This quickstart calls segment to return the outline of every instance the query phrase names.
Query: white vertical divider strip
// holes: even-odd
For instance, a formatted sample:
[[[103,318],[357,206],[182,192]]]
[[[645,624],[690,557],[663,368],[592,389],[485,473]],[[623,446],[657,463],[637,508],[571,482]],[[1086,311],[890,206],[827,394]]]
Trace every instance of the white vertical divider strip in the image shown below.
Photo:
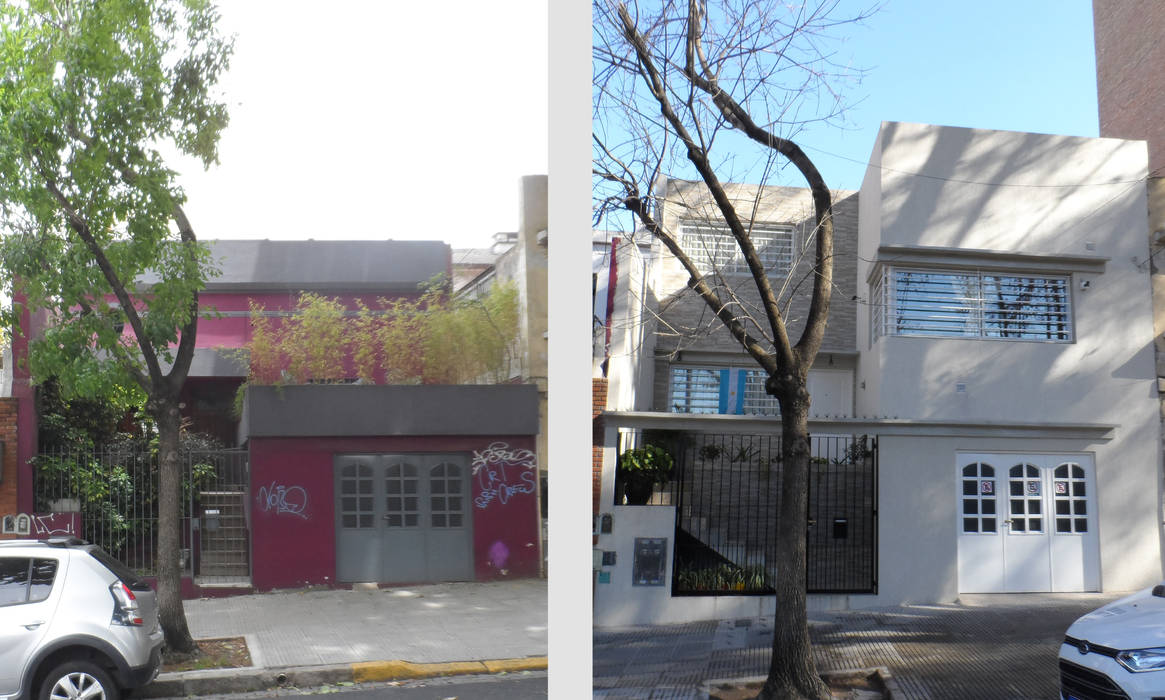
[[[549,276],[548,448],[549,460],[549,697],[553,699],[591,697],[592,671],[591,484],[591,301],[590,296],[591,198],[590,3],[586,0],[554,0],[549,6],[549,247],[548,254]]]

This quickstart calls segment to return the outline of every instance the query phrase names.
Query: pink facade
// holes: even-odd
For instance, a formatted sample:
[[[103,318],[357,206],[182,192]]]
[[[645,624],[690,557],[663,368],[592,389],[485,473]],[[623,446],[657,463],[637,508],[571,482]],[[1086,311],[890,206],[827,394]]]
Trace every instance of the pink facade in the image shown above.
[[[477,580],[537,576],[539,572],[538,550],[537,467],[529,458],[535,446],[534,436],[427,436],[419,437],[333,438],[253,438],[250,442],[251,484],[250,502],[252,583],[256,590],[336,583],[336,497],[333,484],[333,455],[340,454],[463,452],[470,455],[473,463],[472,492],[474,573]]]

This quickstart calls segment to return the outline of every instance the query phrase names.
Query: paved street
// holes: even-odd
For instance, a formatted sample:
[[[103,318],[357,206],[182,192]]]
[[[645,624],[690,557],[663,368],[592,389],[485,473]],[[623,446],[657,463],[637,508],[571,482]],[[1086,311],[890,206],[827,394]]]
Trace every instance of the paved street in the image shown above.
[[[889,668],[901,691],[900,700],[977,700],[1052,699],[1058,697],[1057,653],[1066,628],[1079,616],[1120,596],[1111,594],[964,595],[961,605],[914,606],[868,611],[811,613],[811,631],[820,670],[883,666]],[[596,698],[696,698],[701,683],[707,679],[764,675],[770,656],[772,619],[752,619],[624,629],[602,629],[594,633],[594,694]]]
[[[418,681],[345,685],[331,685],[309,688],[285,688],[248,693],[209,695],[202,697],[238,700],[254,700],[279,697],[295,697],[307,695],[334,695],[337,700],[444,700],[499,700],[534,699],[547,697],[547,677],[545,672],[528,672],[520,674],[426,679]]]

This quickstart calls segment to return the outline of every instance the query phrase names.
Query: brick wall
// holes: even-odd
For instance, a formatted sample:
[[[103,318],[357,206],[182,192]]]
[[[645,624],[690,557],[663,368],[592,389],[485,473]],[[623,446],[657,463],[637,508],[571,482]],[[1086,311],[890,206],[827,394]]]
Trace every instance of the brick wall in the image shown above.
[[[600,512],[601,500],[601,484],[603,461],[604,421],[598,416],[606,407],[608,380],[604,378],[592,378],[592,421],[593,425],[592,446],[592,489],[593,511],[596,515]]]
[[[755,364],[702,300],[686,286],[687,274],[672,256],[664,255],[657,292],[662,323],[657,338],[655,372],[653,390],[653,404],[657,410],[667,410],[670,369],[669,361],[677,352],[690,351],[739,354],[739,365],[749,367]],[[829,317],[821,352],[856,350],[857,267],[858,194],[838,191],[834,196],[834,280]],[[810,236],[813,226],[813,206],[810,189],[790,187],[766,187],[756,210],[755,220],[795,226],[796,246],[808,248],[794,267],[789,279],[803,282],[798,290],[788,291],[779,298],[789,305],[782,304],[790,339],[794,344],[799,338],[808,309],[812,287],[808,281],[814,250]],[[664,223],[674,230],[682,219],[717,219],[703,184],[671,180],[664,215]],[[756,186],[727,185],[739,211],[749,211],[755,198]],[[760,314],[758,295],[750,277],[742,277],[737,285],[737,294]],[[774,277],[770,280],[779,296],[785,278]]]
[[[4,443],[3,454],[3,473],[0,482],[0,516],[19,512],[17,497],[17,400],[12,398],[0,398],[0,442]],[[0,535],[0,539],[7,539],[11,536]]]
[[[1165,168],[1165,120],[1161,117],[1165,109],[1165,46],[1165,4],[1158,0],[1093,0],[1100,136],[1147,140],[1149,144],[1149,168],[1151,172]]]

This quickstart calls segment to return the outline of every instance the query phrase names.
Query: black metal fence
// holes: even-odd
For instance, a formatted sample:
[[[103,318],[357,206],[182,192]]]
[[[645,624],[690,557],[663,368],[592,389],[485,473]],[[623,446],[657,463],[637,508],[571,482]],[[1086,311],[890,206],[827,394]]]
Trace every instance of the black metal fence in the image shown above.
[[[100,546],[141,574],[156,574],[155,558],[158,523],[158,456],[148,449],[113,448],[99,451],[47,451],[35,458],[35,509],[39,513],[80,512],[80,532],[66,532],[73,526],[58,520],[38,520],[39,531],[33,536],[74,535]],[[198,541],[199,493],[240,486],[245,489],[249,481],[247,451],[233,450],[181,451],[182,485],[181,545],[183,572],[193,573]]]
[[[676,460],[671,480],[657,486],[648,504],[676,506],[673,578],[673,595],[771,594],[770,582],[779,564],[776,554],[776,529],[780,499],[781,461],[779,436],[698,434],[672,431],[621,432],[620,455],[628,448],[651,444],[661,446]],[[874,593],[877,588],[877,439],[866,436],[813,436],[808,497],[807,550],[807,590],[813,593]],[[616,499],[622,504],[622,485],[617,477]]]

